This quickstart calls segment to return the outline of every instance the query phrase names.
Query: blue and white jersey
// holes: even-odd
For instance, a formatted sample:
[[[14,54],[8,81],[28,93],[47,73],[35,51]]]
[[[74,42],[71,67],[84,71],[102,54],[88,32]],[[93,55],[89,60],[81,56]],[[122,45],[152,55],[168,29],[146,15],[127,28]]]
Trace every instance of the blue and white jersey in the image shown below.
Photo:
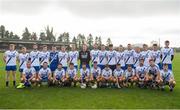
[[[125,62],[124,59],[125,55],[124,52],[117,52],[116,54],[117,64],[121,64],[122,67],[125,66]]]
[[[155,63],[158,64],[161,62],[161,57],[160,59],[161,54],[161,51],[159,50],[156,51],[152,50],[151,53],[151,58],[155,59]]]
[[[174,52],[173,48],[163,48],[161,49],[162,59],[162,63],[165,64],[172,64],[171,57],[173,54],[174,56]]]
[[[68,53],[69,57],[70,63],[73,63],[76,67],[78,65],[77,61],[78,63],[79,53],[78,51],[71,51]]]
[[[143,65],[144,66],[137,66],[136,69],[136,74],[138,74],[139,78],[144,78],[147,72],[147,67]]]
[[[6,51],[4,56],[6,57],[5,61],[6,59],[6,66],[16,66],[17,56],[18,58],[18,52],[16,50],[12,51],[8,50],[9,51]]]
[[[33,67],[29,68],[25,67],[24,69],[23,67],[23,73],[21,74],[24,74],[27,79],[32,77],[36,72],[34,68]]]
[[[76,76],[77,72],[75,68],[74,69],[70,69],[70,67],[67,71],[67,75],[71,78],[75,78],[73,77]]]
[[[128,78],[129,78],[135,75],[135,70],[133,68],[131,71],[125,70],[125,77]]]
[[[147,68],[147,72],[152,75],[156,76],[158,72],[160,72],[159,66],[156,64],[153,66],[148,66]]]
[[[133,65],[134,63],[134,50],[132,49],[130,50],[125,50],[124,53],[125,56],[124,57],[125,64],[129,64]]]
[[[38,51],[31,51],[29,55],[29,57],[31,60],[31,65],[34,66],[40,66],[40,61],[39,60],[40,56],[40,52]]]
[[[139,65],[139,61],[142,56],[141,53],[134,52],[134,67],[140,66]]]
[[[59,63],[58,58],[58,52],[50,52],[50,65],[58,65],[58,61]]]
[[[91,50],[91,52],[90,52],[92,64],[93,64],[94,60],[95,61],[99,64],[99,59],[98,55],[99,57],[99,52],[101,51],[97,50]]]
[[[62,67],[61,69],[56,69],[54,73],[56,79],[60,80],[61,79],[65,76],[65,71]]]
[[[19,67],[20,69],[24,69],[26,66],[26,64],[29,59],[29,54],[27,53],[20,53],[19,56],[19,60],[20,62]]]
[[[63,67],[67,67],[68,59],[68,53],[66,52],[59,51],[61,52],[58,53],[59,63],[61,63]]]
[[[107,64],[110,65],[116,65],[117,64],[116,57],[116,51],[114,50],[112,51],[107,51],[107,57],[108,61]]]
[[[162,70],[161,69],[160,74],[161,76],[164,81],[169,81],[172,77],[174,80],[174,76],[171,70],[166,71]]]
[[[125,76],[124,70],[120,69],[115,69],[114,72],[114,76],[117,77],[121,77]]]
[[[149,50],[145,51],[142,51],[141,54],[143,59],[144,57],[144,64],[145,66],[149,66],[149,60],[151,57],[151,51]]]
[[[47,62],[49,66],[49,62],[50,54],[47,50],[46,52],[42,51],[42,53],[41,51],[39,55],[40,59],[40,65],[43,65],[44,62]]]
[[[99,64],[102,65],[106,65],[107,63],[107,51],[105,49],[104,51],[100,51],[99,54]]]
[[[90,75],[90,71],[87,67],[85,71],[82,67],[80,70],[80,73],[81,77],[85,78],[83,77],[89,77]]]
[[[108,77],[112,76],[112,70],[109,68],[107,71],[105,67],[102,71],[102,76],[105,78],[110,78]]]
[[[91,70],[91,75],[92,73],[93,77],[96,77],[100,75],[101,74],[101,70],[98,66],[97,68],[92,67]]]
[[[51,73],[51,72],[50,68],[41,68],[39,72],[40,77],[43,79],[48,79],[48,77]]]

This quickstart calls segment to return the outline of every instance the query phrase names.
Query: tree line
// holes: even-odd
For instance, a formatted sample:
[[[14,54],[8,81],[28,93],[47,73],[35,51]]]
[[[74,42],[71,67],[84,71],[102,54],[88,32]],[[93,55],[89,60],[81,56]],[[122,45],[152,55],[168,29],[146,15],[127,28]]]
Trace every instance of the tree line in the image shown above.
[[[91,50],[93,48],[93,44],[95,43],[99,45],[97,46],[101,46],[102,44],[102,37],[100,36],[92,36],[92,34],[90,34],[87,36],[86,37],[83,33],[82,35],[81,33],[76,36],[73,37],[72,41],[70,41],[70,37],[69,32],[64,32],[59,35],[58,36],[54,34],[53,29],[53,27],[50,28],[49,26],[45,27],[44,31],[43,31],[39,33],[39,38],[36,32],[30,32],[28,28],[26,26],[21,36],[23,37],[18,36],[20,35],[15,34],[11,31],[7,30],[4,25],[1,25],[0,28],[0,38],[3,39],[9,39],[9,40],[13,39],[20,40],[20,39],[25,41],[29,40],[34,41],[38,40],[43,41],[61,42],[67,42],[67,43],[71,42],[75,43],[75,44],[77,48],[82,48],[80,47],[84,44],[87,44]],[[111,37],[109,37],[106,42],[106,45],[112,44],[112,42],[110,38]]]

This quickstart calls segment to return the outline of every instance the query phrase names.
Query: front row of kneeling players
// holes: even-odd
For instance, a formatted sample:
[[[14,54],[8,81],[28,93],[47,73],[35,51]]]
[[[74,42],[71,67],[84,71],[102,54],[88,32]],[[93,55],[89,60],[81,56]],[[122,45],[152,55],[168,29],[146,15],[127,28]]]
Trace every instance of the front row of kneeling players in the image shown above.
[[[128,65],[127,71],[126,69],[125,72],[122,68],[121,70],[121,65],[119,64],[116,65],[116,69],[112,72],[112,71],[107,64],[104,69],[101,71],[101,69],[97,66],[97,62],[93,62],[93,66],[90,71],[86,66],[86,64],[83,64],[81,69],[80,70],[80,77],[78,77],[77,72],[75,68],[73,63],[70,63],[69,68],[66,73],[62,66],[62,64],[58,64],[58,68],[55,71],[53,75],[52,74],[46,62],[43,63],[43,67],[40,70],[38,75],[36,75],[35,69],[31,67],[31,63],[29,60],[27,63],[27,68],[24,69],[21,81],[25,86],[30,86],[31,84],[36,85],[40,85],[44,82],[46,82],[50,85],[69,86],[75,86],[79,81],[81,89],[82,88],[90,87],[94,88],[101,87],[110,87],[108,88],[115,87],[120,88],[127,87],[135,85],[141,88],[158,88],[164,90],[164,85],[168,85],[170,89],[170,91],[173,91],[173,87],[174,89],[176,83],[173,74],[171,70],[168,70],[168,65],[166,64],[163,65],[163,70],[160,71],[158,65],[155,64],[153,59],[149,59],[150,66],[146,67],[145,65],[144,67],[144,59],[140,59],[140,63],[138,67],[135,68],[137,69],[133,69],[131,65]]]

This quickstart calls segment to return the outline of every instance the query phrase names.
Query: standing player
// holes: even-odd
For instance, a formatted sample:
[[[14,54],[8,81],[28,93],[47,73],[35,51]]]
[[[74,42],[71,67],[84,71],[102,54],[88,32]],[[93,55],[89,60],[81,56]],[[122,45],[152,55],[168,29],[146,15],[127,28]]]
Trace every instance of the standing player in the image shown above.
[[[167,85],[169,86],[171,92],[172,90],[173,92],[173,88],[174,88],[176,83],[174,77],[174,76],[171,70],[168,69],[168,64],[164,64],[163,67],[163,71],[162,69],[160,73],[161,73],[162,80],[163,78],[163,83],[162,90],[164,90],[164,86]]]
[[[94,85],[94,86],[98,86],[99,88],[99,84],[101,72],[100,66],[99,68],[98,65],[96,61],[94,61],[93,66],[91,69],[91,77],[93,81]]]
[[[134,67],[137,68],[135,67],[139,66],[139,61],[141,57],[142,57],[140,48],[139,47],[135,47],[134,58]]]
[[[125,62],[125,69],[127,69],[127,66],[130,65],[131,65],[132,68],[134,68],[134,50],[132,48],[131,44],[128,44],[127,46],[127,50],[124,51],[124,56],[125,54],[124,58]]]
[[[76,48],[75,45],[72,45],[71,50],[69,53],[69,64],[72,63],[73,63],[76,70],[78,71],[78,62],[79,54],[77,50],[76,52]]]
[[[61,63],[63,67],[63,68],[65,71],[66,73],[68,65],[69,64],[67,64],[69,59],[68,58],[68,53],[66,52],[66,48],[67,47],[63,46],[62,45],[61,50],[58,55],[59,61],[59,63]]]
[[[9,81],[10,73],[12,70],[13,80],[13,86],[16,86],[16,71],[17,67],[16,69],[16,63],[18,55],[18,53],[15,49],[15,45],[14,44],[10,44],[9,46],[9,50],[5,52],[4,57],[4,59],[3,57],[5,64],[6,62],[6,69],[5,67],[6,73],[6,87],[10,86],[9,85]]]
[[[121,64],[117,64],[116,67],[116,69],[114,71],[114,75],[116,80],[116,84],[117,88],[122,88],[124,86],[125,76],[124,71],[121,67]]]
[[[145,66],[149,66],[149,62],[150,56],[151,51],[147,49],[149,48],[148,47],[147,44],[143,44],[143,52],[142,50],[141,54],[144,59],[144,64]]]
[[[42,67],[44,62],[47,62],[49,66],[49,60],[50,54],[47,49],[47,46],[45,45],[43,45],[43,49],[40,53],[40,64],[42,69]]]
[[[170,42],[168,41],[169,40],[165,41],[165,47],[161,49],[162,57],[161,55],[162,60],[161,58],[162,62],[162,64],[168,64],[168,69],[172,70],[172,62],[174,58],[174,52],[173,48],[170,48],[169,46]]]
[[[123,46],[121,45],[120,45],[117,52],[116,56],[117,58],[116,57],[117,61],[117,64],[120,64],[122,69],[125,70],[125,65],[124,58],[125,54],[124,56]]]
[[[29,60],[31,60],[31,67],[32,65],[35,69],[36,73],[36,79],[38,77],[38,73],[40,69],[40,60],[39,62],[40,58],[39,59],[40,55],[40,52],[36,49],[38,49],[38,45],[37,44],[33,44],[33,51],[30,52],[29,56]]]
[[[19,65],[20,79],[22,77],[23,69],[26,68],[27,60],[28,62],[29,55],[30,54],[26,53],[26,47],[22,47],[21,51],[23,52],[19,54],[19,59],[18,57]]]
[[[107,64],[107,51],[105,49],[105,45],[102,44],[101,47],[101,49],[99,53],[99,65],[98,65],[101,69],[102,71],[104,69],[106,64]]]
[[[161,52],[162,51],[158,50],[158,48],[157,44],[153,44],[153,50],[151,52],[151,58],[155,60],[155,64],[157,64],[161,70],[162,69],[161,62],[160,64],[161,58],[160,59],[161,53]]]
[[[116,58],[116,52],[117,51],[113,50],[113,46],[111,43],[109,46],[109,51],[107,53],[107,60],[108,62],[107,63],[112,71],[114,71],[116,67],[117,62],[115,61],[117,61]]]
[[[52,74],[52,78],[54,74],[54,72],[57,68],[58,62],[59,62],[57,49],[56,50],[56,46],[52,46],[52,51],[50,53],[50,60],[49,58],[50,62],[49,64]]]
[[[99,64],[99,56],[98,58],[99,54],[98,46],[95,42],[94,47],[93,51],[92,49],[90,53],[91,57],[91,62],[93,66],[94,61],[98,62],[96,63]]]

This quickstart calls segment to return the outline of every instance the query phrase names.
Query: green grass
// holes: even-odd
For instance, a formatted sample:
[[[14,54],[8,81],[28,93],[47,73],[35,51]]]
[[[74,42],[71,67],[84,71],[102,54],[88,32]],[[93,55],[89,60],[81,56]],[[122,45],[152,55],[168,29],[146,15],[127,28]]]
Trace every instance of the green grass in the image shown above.
[[[175,58],[173,64],[173,68],[177,84],[174,91],[170,93],[168,88],[164,91],[144,89],[140,89],[135,87],[133,88],[119,89],[111,89],[107,88],[99,89],[94,89],[86,88],[88,89],[72,88],[65,88],[49,87],[51,88],[45,87],[36,88],[20,89],[16,89],[11,86],[12,87],[6,88],[5,85],[5,71],[1,69],[0,80],[0,108],[56,108],[77,108],[75,109],[84,108],[107,108],[105,109],[112,108],[145,108],[143,109],[152,108],[172,108],[176,109],[180,108],[180,67],[179,69],[180,61],[180,53],[179,53],[175,55]],[[1,59],[0,66],[1,67],[5,66]],[[0,58],[2,58],[2,54],[0,54]],[[19,75],[18,73],[17,79],[19,79]]]

